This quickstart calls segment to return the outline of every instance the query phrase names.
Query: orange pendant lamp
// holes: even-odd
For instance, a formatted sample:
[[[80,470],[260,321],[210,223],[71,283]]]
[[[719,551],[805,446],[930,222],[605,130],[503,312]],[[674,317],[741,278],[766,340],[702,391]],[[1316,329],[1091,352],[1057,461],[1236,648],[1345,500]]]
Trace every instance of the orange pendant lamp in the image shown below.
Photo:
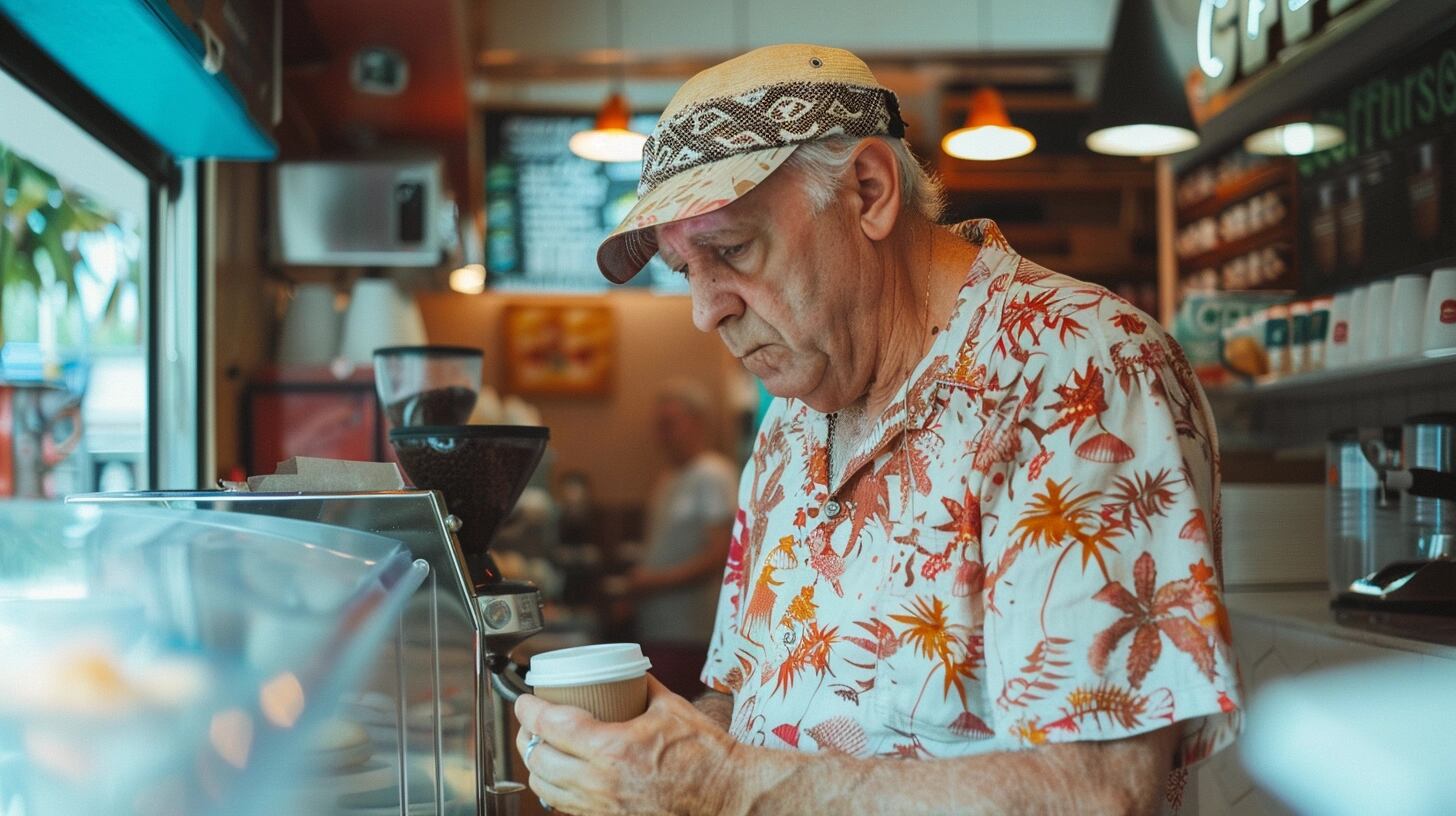
[[[593,128],[572,134],[568,146],[572,153],[586,159],[601,162],[639,162],[647,136],[630,130],[630,113],[623,94],[617,90],[609,96],[598,113]]]
[[[625,75],[624,29],[621,0],[616,0],[609,9],[616,34],[615,50],[618,56],[615,87],[599,110],[593,128],[572,134],[568,146],[572,153],[584,159],[601,162],[640,162],[647,136],[630,130],[630,112],[624,96]]]
[[[965,125],[947,134],[942,140],[942,149],[949,155],[966,160],[993,161],[1008,159],[1026,155],[1035,149],[1036,141],[1031,132],[1011,124],[1002,96],[993,87],[984,86],[973,92]]]

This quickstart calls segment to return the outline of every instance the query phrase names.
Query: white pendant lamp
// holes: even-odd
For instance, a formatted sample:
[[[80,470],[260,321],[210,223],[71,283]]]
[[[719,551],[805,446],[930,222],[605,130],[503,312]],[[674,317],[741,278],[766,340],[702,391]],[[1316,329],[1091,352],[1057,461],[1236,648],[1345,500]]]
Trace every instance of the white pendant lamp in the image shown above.
[[[1275,156],[1302,156],[1337,147],[1345,142],[1346,135],[1343,129],[1335,125],[1305,121],[1295,121],[1277,125],[1254,133],[1245,139],[1243,148],[1250,153]]]
[[[1105,60],[1097,107],[1093,114],[1086,144],[1093,151],[1105,154],[1127,156],[1155,156],[1181,152],[1198,146],[1199,140],[1182,83],[1161,34],[1151,0],[1122,0],[1111,45]]]

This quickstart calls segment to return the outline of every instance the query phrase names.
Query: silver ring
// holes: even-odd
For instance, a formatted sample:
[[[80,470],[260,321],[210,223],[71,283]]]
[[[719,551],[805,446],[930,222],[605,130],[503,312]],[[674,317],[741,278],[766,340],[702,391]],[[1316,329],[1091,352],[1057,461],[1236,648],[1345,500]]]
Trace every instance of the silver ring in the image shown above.
[[[534,750],[542,743],[542,739],[539,734],[532,734],[527,743],[523,751],[522,760],[528,771],[530,758]]]

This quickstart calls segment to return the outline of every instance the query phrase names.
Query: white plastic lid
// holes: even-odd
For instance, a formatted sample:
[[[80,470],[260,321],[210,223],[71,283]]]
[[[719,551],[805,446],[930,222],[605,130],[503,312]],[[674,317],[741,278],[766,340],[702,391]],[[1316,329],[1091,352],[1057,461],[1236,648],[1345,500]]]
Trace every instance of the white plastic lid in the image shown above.
[[[611,643],[568,648],[538,654],[531,658],[531,668],[525,679],[530,686],[555,687],[583,685],[622,681],[642,676],[652,665],[643,654],[640,645],[633,643]]]

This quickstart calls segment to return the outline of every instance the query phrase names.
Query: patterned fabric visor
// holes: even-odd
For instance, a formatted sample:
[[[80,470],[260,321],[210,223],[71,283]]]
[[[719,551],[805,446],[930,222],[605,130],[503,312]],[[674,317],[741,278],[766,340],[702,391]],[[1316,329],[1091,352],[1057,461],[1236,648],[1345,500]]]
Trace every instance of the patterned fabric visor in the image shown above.
[[[882,88],[821,82],[791,82],[767,85],[740,94],[709,99],[659,123],[645,144],[638,193],[643,196],[671,177],[688,170],[748,152],[803,143],[839,135],[862,137],[881,135],[903,137],[905,128],[894,93]]]

